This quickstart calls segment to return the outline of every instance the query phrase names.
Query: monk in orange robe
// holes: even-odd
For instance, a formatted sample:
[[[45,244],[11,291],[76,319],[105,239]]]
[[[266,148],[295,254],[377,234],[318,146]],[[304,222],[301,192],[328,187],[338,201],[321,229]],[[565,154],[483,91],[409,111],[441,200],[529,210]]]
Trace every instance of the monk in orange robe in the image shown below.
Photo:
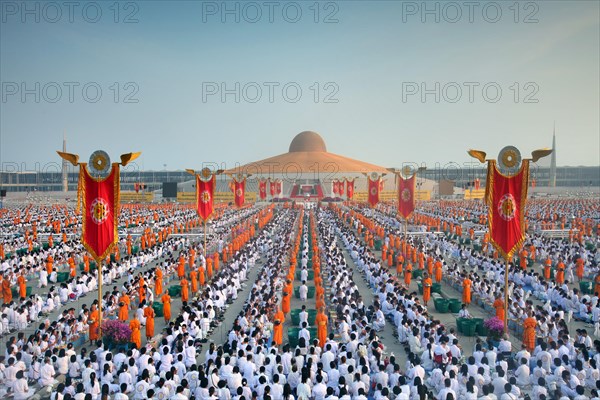
[[[600,295],[600,272],[595,278],[595,284],[594,293]]]
[[[195,269],[190,272],[191,286],[192,293],[197,293],[198,289],[198,273]]]
[[[118,319],[123,322],[127,321],[129,312],[128,306],[125,302],[121,301],[120,301],[119,305]]]
[[[181,281],[180,280],[181,290],[182,302],[185,302],[189,301],[189,283],[185,277],[185,275]]]
[[[154,293],[158,296],[162,295],[163,290],[163,286],[162,282],[163,274],[162,269],[158,268],[156,268],[156,276],[154,280]]]
[[[207,279],[209,279],[212,277],[213,271],[213,262],[211,258],[209,258],[206,260],[207,268],[206,266],[207,272]]]
[[[503,321],[504,321],[505,315],[505,305],[500,295],[499,294],[493,304],[494,309],[495,307],[496,313],[496,317]]]
[[[327,328],[328,318],[325,314],[323,308],[320,308],[315,320],[317,327],[317,337],[319,341],[319,346],[323,349],[327,340]]]
[[[91,343],[99,339],[99,322],[100,314],[95,303],[91,307],[88,319],[89,329],[89,337]]]
[[[582,281],[584,274],[584,261],[581,257],[577,259],[576,264],[576,276],[577,276],[579,281]]]
[[[397,277],[401,277],[400,276],[403,272],[403,268],[404,258],[400,252],[398,252],[398,254],[396,258],[396,269]]]
[[[204,266],[200,265],[198,269],[198,277],[200,286],[204,286],[205,284],[205,270]]]
[[[278,346],[282,345],[283,339],[283,327],[285,316],[283,312],[280,307],[274,316],[273,331],[273,342]]]
[[[184,277],[185,271],[185,260],[183,256],[180,256],[177,269],[178,278],[181,279]]]
[[[535,345],[536,336],[535,329],[537,325],[536,319],[529,313],[523,324],[524,329],[523,336],[523,343],[529,352],[533,352]]]
[[[70,270],[70,277],[74,278],[75,276],[76,278],[76,269],[75,262],[72,256],[70,258],[69,256],[68,262]]]
[[[10,280],[6,276],[2,281],[2,285],[3,303],[6,304],[11,302],[12,300],[12,293]]]
[[[437,283],[441,282],[442,278],[442,271],[443,273],[442,266],[442,262],[439,260],[435,262],[434,267],[435,276],[435,280]]]
[[[552,263],[550,258],[547,258],[544,264],[544,277],[546,280],[550,280],[551,276],[551,267]]]
[[[24,272],[22,272],[17,279],[17,281],[19,288],[19,296],[21,299],[25,299],[26,297],[26,280],[24,274]]]
[[[409,286],[411,282],[412,274],[412,265],[410,262],[406,267],[404,274],[404,281],[407,286]]]
[[[162,295],[161,299],[163,306],[163,313],[165,321],[168,324],[171,318],[171,299],[167,291]]]
[[[48,256],[46,263],[46,269],[49,276],[52,273],[53,269],[53,261],[54,261],[52,256]]]
[[[423,300],[425,304],[426,307],[430,299],[431,295],[432,279],[430,278],[428,273],[424,273],[423,286]]]
[[[463,286],[463,292],[462,297],[463,303],[469,305],[471,302],[471,289],[472,281],[467,277],[469,276],[465,276],[462,286]]]
[[[146,328],[145,326],[147,340],[150,340],[154,335],[154,324],[155,312],[153,308],[149,305],[145,307],[144,312],[144,316],[146,319]]]
[[[291,296],[293,289],[292,281],[288,280],[286,285],[283,290],[282,306],[282,310],[285,315],[291,311]]]
[[[130,329],[132,330],[130,342],[137,348],[141,348],[141,325],[139,320],[138,320],[136,315],[134,314],[133,318],[130,322]]]
[[[215,252],[215,254],[213,256],[213,266],[215,271],[218,271],[219,269],[219,253]]]
[[[561,285],[563,284],[565,280],[565,276],[564,274],[565,270],[565,266],[561,259],[557,265],[556,282]]]

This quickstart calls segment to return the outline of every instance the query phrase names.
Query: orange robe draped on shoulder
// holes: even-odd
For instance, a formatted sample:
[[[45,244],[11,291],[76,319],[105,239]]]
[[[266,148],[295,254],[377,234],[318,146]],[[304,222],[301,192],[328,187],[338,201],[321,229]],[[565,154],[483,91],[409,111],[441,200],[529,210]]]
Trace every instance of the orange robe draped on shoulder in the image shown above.
[[[319,346],[323,349],[327,340],[327,326],[328,318],[323,312],[319,312],[316,317],[315,321],[317,326],[317,337],[319,341]]]
[[[471,302],[471,289],[472,281],[467,278],[463,280],[463,293],[462,297],[463,303],[468,304],[472,303]]]
[[[423,299],[426,304],[430,299],[431,295],[432,279],[428,277],[429,278],[424,279],[423,282]]]
[[[88,321],[93,321],[93,322],[89,324],[89,337],[90,341],[94,341],[99,339],[99,312],[97,309],[91,312],[90,312],[89,316]]]
[[[523,339],[523,343],[528,351],[532,352],[535,347],[535,338],[536,340],[535,329],[537,323],[536,319],[532,317],[528,317],[530,318],[525,319],[523,326],[524,326]]]
[[[274,316],[273,333],[273,342],[277,345],[281,345],[283,340],[283,325],[285,318],[283,311],[279,310],[278,311]]]
[[[154,321],[155,313],[153,308],[149,306],[147,306],[144,310],[144,316],[146,319],[146,338],[151,339],[154,335]]]
[[[504,321],[505,314],[505,310],[504,303],[501,299],[496,299],[493,304],[494,309],[495,307],[496,313],[496,317],[503,321]]]
[[[139,320],[135,319],[133,319],[130,323],[130,329],[132,330],[131,337],[131,343],[133,343],[138,349],[141,348],[141,330],[140,332],[141,325]]]
[[[163,304],[163,314],[164,318],[167,323],[170,321],[171,317],[171,299],[168,293],[165,293],[161,298],[161,300]]]

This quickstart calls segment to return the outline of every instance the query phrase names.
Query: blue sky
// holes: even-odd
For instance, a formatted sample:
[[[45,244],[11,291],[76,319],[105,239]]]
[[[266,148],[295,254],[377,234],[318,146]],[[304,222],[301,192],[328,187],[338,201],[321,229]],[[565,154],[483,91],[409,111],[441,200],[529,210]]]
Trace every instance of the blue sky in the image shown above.
[[[143,151],[139,164],[142,169],[177,169],[201,167],[202,162],[244,163],[285,152],[296,133],[314,129],[324,137],[330,151],[385,166],[398,166],[407,161],[428,164],[470,161],[465,149],[479,148],[494,156],[506,144],[518,146],[526,157],[533,149],[551,146],[553,124],[556,120],[558,165],[600,165],[599,86],[600,10],[598,1],[561,1],[476,3],[471,23],[465,3],[427,2],[357,1],[321,2],[274,2],[272,22],[265,2],[138,1],[118,3],[118,16],[113,2],[80,2],[70,23],[67,7],[61,6],[61,14],[39,2],[39,23],[24,7],[35,9],[37,2],[2,4],[0,31],[0,79],[2,83],[0,125],[0,161],[21,163],[32,169],[35,163],[55,162],[65,131],[69,149],[86,160],[95,149],[106,149],[114,158],[128,151]],[[422,10],[439,6],[439,21]],[[233,91],[221,98],[222,86]],[[224,15],[225,7],[239,12]],[[425,87],[431,91],[422,97]]]

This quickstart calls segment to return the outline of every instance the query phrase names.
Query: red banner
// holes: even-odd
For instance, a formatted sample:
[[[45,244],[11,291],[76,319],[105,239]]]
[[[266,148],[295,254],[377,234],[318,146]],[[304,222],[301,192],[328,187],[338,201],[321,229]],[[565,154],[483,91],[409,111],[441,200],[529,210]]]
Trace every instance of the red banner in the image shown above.
[[[373,180],[372,181],[370,177],[368,177],[368,203],[373,207],[379,202],[379,198],[380,188],[381,178],[376,179],[378,180]]]
[[[271,196],[275,196],[277,188],[277,184],[276,182],[271,180],[269,183],[270,189],[270,194]]]
[[[346,195],[348,200],[352,199],[353,198],[354,190],[354,180],[351,181],[347,180],[346,183]]]
[[[83,210],[82,229],[82,242],[94,260],[99,261],[105,259],[112,250],[118,239],[117,229],[118,225],[120,181],[119,176],[119,163],[113,163],[111,172],[107,178],[102,180],[93,178],[88,172],[86,163],[81,163],[79,180]]]
[[[399,181],[398,188],[398,211],[406,220],[413,213],[415,206],[415,201],[414,196],[416,180],[416,175],[411,176],[413,177],[407,179],[403,179],[402,176],[398,176]]]
[[[334,195],[338,195],[339,194],[338,183],[340,183],[336,180],[335,180],[333,181],[332,182],[332,191]]]
[[[214,202],[215,176],[213,174],[211,178],[207,181],[202,180],[197,174],[196,179],[196,187],[197,209],[198,214],[203,221],[206,221],[213,214],[214,208],[213,206]]]
[[[498,251],[508,261],[525,240],[525,208],[527,196],[529,175],[529,160],[524,160],[518,173],[510,177],[503,175],[498,171],[495,160],[489,160],[486,187],[486,199],[489,209],[489,229],[491,242]]]
[[[276,191],[277,195],[280,195],[282,192],[282,181],[277,181],[276,184]]]
[[[259,181],[259,196],[261,200],[265,200],[267,196],[267,190],[266,185],[267,187],[267,181],[261,181],[263,180]]]
[[[234,200],[236,207],[240,207],[244,205],[245,197],[245,187],[246,179],[244,178],[243,180],[239,182],[234,180],[233,182],[234,186]]]

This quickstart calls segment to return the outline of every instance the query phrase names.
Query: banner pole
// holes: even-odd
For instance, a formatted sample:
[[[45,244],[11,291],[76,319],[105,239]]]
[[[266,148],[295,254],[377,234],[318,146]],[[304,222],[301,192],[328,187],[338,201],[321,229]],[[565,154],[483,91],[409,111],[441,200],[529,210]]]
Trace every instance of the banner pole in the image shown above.
[[[100,259],[96,260],[97,264],[97,269],[98,291],[98,305],[99,319],[98,323],[99,335],[100,338],[102,335],[102,327],[101,329],[102,321],[102,297],[103,299],[102,292],[102,262]]]
[[[206,237],[207,233],[206,224],[206,220],[204,220],[204,243],[203,247],[204,255],[205,263],[206,261]]]
[[[508,295],[509,283],[508,279],[509,267],[509,261],[507,257],[505,260],[505,293],[504,306],[505,310],[504,315],[504,333],[508,335],[508,301],[509,297]]]

